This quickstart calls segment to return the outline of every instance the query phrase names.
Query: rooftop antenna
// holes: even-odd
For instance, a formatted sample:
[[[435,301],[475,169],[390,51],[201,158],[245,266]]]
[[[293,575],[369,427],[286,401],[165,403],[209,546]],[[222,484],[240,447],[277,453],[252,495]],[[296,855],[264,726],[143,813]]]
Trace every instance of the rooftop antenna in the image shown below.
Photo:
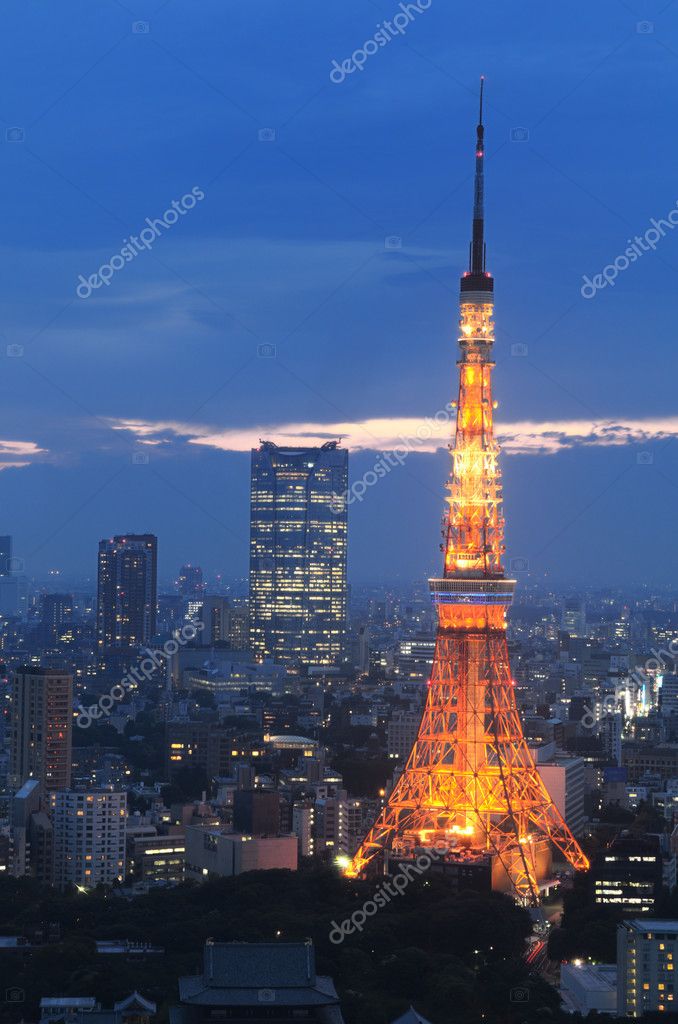
[[[470,263],[469,270],[472,275],[482,275],[485,271],[486,258],[484,236],[484,136],[483,113],[484,75],[480,79],[479,120],[477,127],[477,134],[475,155],[476,159],[474,191],[473,234],[470,249]]]

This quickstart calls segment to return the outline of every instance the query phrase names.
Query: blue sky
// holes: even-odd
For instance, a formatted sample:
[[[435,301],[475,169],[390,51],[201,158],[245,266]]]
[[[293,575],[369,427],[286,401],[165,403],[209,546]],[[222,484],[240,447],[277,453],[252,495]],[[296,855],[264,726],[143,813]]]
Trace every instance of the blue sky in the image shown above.
[[[171,578],[184,559],[236,576],[247,567],[249,438],[277,436],[287,425],[309,435],[371,420],[417,422],[443,408],[455,389],[457,277],[465,265],[469,237],[477,76],[486,74],[488,263],[496,278],[498,424],[506,441],[504,468],[509,557],[527,560],[534,572],[589,583],[671,582],[678,568],[674,529],[678,479],[675,326],[678,239],[672,229],[590,301],[580,295],[583,275],[597,275],[678,201],[674,98],[678,73],[678,3],[607,0],[556,7],[536,3],[463,5],[436,0],[340,85],[329,80],[333,60],[344,62],[401,9],[391,0],[281,3],[277,0],[168,0],[152,3],[71,0],[66,9],[28,0],[5,0],[0,39],[0,389],[0,532],[10,532],[28,573],[92,574],[99,537],[130,530],[158,532],[162,576]],[[419,450],[352,508],[350,558],[352,579],[417,578],[436,570],[447,454]],[[196,187],[205,197],[86,300],[74,290],[144,227]],[[343,431],[358,442],[351,461],[353,479],[370,468],[387,437],[357,428]]]

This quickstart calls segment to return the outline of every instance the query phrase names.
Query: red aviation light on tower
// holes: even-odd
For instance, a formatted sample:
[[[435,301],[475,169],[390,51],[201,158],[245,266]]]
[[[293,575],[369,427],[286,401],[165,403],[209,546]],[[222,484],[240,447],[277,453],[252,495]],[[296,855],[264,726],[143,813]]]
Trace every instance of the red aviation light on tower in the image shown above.
[[[361,875],[378,866],[388,871],[389,857],[401,862],[413,859],[421,847],[444,848],[443,860],[461,863],[490,862],[494,887],[510,889],[523,903],[538,903],[540,878],[549,873],[550,847],[554,844],[576,869],[586,869],[588,862],[545,788],[523,735],[505,635],[507,611],[516,583],[504,577],[504,528],[498,446],[494,438],[492,382],[494,331],[493,279],[485,267],[483,79],[476,142],[473,224],[468,271],[463,274],[460,287],[459,380],[456,426],[445,528],[443,576],[429,581],[438,621],[434,661],[419,733],[401,776],[346,872],[350,876]]]

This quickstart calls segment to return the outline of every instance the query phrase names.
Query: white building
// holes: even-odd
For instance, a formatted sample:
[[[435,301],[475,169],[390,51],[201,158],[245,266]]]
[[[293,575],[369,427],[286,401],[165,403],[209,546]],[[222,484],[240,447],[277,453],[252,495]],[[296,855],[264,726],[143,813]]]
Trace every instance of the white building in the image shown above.
[[[582,835],[586,820],[584,808],[585,784],[585,763],[583,759],[558,754],[551,762],[537,765],[537,769],[558,809],[574,836]]]
[[[364,807],[362,801],[348,798],[345,790],[338,790],[334,793],[316,801],[316,850],[326,850],[334,855],[354,855],[364,834]]]
[[[104,790],[83,792],[61,791],[50,794],[50,813],[53,830],[54,860],[54,885],[60,888],[72,884],[89,889],[101,883],[110,885],[125,878],[126,794]]]
[[[602,964],[594,965],[578,961],[561,965],[560,992],[566,1012],[579,1013],[585,1017],[592,1011],[617,1015],[617,969],[615,965]]]
[[[586,820],[584,809],[584,800],[586,784],[586,765],[583,758],[573,757],[556,750],[555,743],[551,742],[530,748],[535,760],[537,769],[551,797],[573,834],[578,837],[582,834]]]
[[[619,925],[617,931],[617,1015],[638,1018],[647,1013],[661,1011],[676,1012],[676,962],[678,958],[678,920],[644,919],[626,920]]]
[[[409,756],[417,736],[422,715],[399,711],[395,713],[388,723],[387,744],[388,757],[404,760]]]
[[[298,841],[298,852],[300,857],[308,857],[313,856],[315,849],[314,831],[315,811],[313,802],[309,800],[293,804],[292,812],[292,830]]]

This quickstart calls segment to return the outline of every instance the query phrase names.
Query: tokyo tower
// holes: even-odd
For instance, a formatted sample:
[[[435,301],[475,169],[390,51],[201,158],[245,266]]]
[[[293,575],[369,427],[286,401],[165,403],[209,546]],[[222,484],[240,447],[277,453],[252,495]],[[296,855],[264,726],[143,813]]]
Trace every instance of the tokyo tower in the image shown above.
[[[461,277],[459,387],[445,532],[443,577],[429,580],[437,615],[436,649],[424,712],[414,746],[388,801],[345,872],[353,878],[387,866],[389,859],[408,860],[433,847],[446,850],[444,860],[467,862],[491,860],[493,885],[511,891],[524,904],[538,904],[539,882],[549,871],[551,850],[554,845],[576,870],[589,868],[587,860],[545,787],[524,737],[511,674],[506,636],[506,617],[516,582],[505,577],[502,561],[504,551],[502,503],[498,445],[493,436],[492,351],[494,340],[493,309],[493,279],[485,267],[483,82],[481,78],[479,123],[477,127],[473,223],[469,270]]]

